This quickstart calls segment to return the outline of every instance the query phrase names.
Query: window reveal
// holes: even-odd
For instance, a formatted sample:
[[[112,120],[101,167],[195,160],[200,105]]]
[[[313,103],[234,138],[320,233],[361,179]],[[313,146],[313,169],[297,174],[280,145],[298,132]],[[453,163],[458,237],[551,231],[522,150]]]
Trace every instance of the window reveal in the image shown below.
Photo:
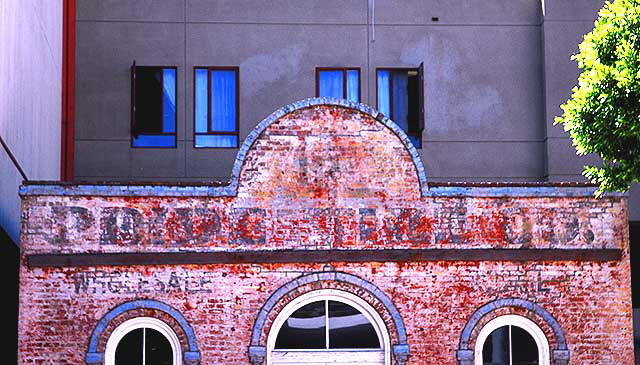
[[[316,68],[316,96],[321,97],[330,97],[346,99],[351,101],[360,102],[360,70],[357,68]]]
[[[238,104],[239,98],[238,84],[239,78],[239,67],[195,67],[194,72],[195,77],[194,108],[194,144],[196,148],[208,147],[227,148],[234,148],[238,147],[239,132],[238,134],[239,124]]]
[[[134,63],[131,69],[132,87],[131,118],[132,140],[132,147],[176,147],[176,67],[138,66]]]

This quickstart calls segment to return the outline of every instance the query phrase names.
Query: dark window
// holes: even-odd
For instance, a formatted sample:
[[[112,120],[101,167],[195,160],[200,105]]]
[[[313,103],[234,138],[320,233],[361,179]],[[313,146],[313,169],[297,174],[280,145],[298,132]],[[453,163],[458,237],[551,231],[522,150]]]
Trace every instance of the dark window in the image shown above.
[[[482,353],[484,365],[538,365],[538,354],[537,345],[533,337],[525,330],[516,326],[503,326],[493,331],[487,338],[484,343]]]
[[[321,97],[332,97],[345,99],[357,102],[360,102],[360,72],[359,68],[316,68],[316,96]]]
[[[238,147],[239,132],[238,134],[239,118],[238,108],[239,94],[238,86],[239,76],[239,67],[196,67],[194,71],[195,84],[194,111],[194,144],[196,148],[205,147],[232,148]]]
[[[176,67],[160,67],[140,66],[132,65],[132,109],[131,113],[132,121],[132,147],[176,147]]]
[[[171,365],[173,362],[173,354],[170,343],[160,332],[150,328],[138,328],[126,334],[120,341],[117,346],[115,354],[115,365]]]
[[[307,304],[298,309],[285,321],[278,334],[276,341],[275,348],[278,349],[284,348],[289,349],[326,349],[326,328],[325,301],[318,301]]]
[[[420,67],[415,69],[398,69],[394,68],[382,69],[377,69],[377,108],[402,128],[406,133],[413,144],[417,148],[421,148],[422,134],[424,127],[424,96],[423,87],[424,81],[422,64]]]
[[[322,300],[307,304],[294,312],[281,327],[276,340],[275,349],[359,349],[363,348],[370,349],[379,349],[382,345],[373,326],[361,312],[347,304],[341,302],[329,300]]]
[[[331,349],[346,348],[380,348],[380,342],[373,326],[364,315],[354,308],[344,303],[335,301],[328,301],[329,311],[329,340]]]

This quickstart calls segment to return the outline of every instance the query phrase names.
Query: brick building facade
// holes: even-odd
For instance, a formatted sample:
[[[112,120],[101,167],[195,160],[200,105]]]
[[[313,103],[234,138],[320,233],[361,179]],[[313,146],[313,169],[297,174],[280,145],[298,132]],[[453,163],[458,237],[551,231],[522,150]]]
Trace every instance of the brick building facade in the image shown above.
[[[28,183],[21,188],[22,206],[19,342],[19,364],[114,364],[126,335],[139,328],[154,329],[168,340],[173,364],[291,364],[295,363],[440,364],[481,364],[491,353],[486,344],[498,338],[495,331],[509,327],[509,355],[523,337],[531,338],[536,364],[633,364],[633,346],[627,200],[622,194],[593,199],[594,187],[578,183],[462,184],[430,183],[419,156],[402,129],[370,107],[345,100],[318,98],[301,101],[280,109],[259,123],[240,147],[229,184],[94,184]],[[356,310],[350,318],[376,335],[379,345],[332,348],[334,319],[330,307],[337,302]],[[322,328],[326,336],[324,346],[283,351],[279,335],[292,327],[301,331]],[[296,313],[314,303],[325,303],[325,316],[296,317]],[[324,328],[296,324],[299,319],[325,319]],[[511,336],[512,327],[528,334],[519,338]]]

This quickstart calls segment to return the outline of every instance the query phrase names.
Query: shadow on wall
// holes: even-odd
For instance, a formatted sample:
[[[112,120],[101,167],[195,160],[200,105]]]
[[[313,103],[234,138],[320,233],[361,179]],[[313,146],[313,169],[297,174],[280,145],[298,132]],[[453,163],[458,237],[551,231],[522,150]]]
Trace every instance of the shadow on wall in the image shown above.
[[[10,238],[4,230],[0,226],[0,265],[2,268],[2,275],[4,288],[5,304],[9,303],[3,307],[3,317],[5,318],[3,328],[4,333],[3,348],[0,357],[0,364],[17,364],[17,342],[18,296],[19,248]]]
[[[635,364],[640,364],[640,221],[633,222],[630,222],[629,227],[630,250],[631,258],[632,293],[633,319],[634,344],[635,360]]]

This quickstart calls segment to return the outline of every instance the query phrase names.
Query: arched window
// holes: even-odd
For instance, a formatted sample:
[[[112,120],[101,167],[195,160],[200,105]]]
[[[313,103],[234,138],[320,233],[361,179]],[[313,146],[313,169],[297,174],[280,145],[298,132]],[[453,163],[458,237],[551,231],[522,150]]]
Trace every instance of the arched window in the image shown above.
[[[360,364],[382,365],[390,363],[389,348],[389,337],[383,321],[374,309],[363,300],[352,294],[338,290],[326,289],[308,293],[293,300],[282,310],[275,320],[269,333],[267,365],[321,363],[348,363],[356,361]]]
[[[540,328],[532,321],[524,317],[516,315],[503,315],[492,320],[483,327],[478,336],[475,349],[475,365],[549,365],[550,361],[548,340]]]
[[[115,329],[107,342],[105,353],[105,365],[181,365],[181,351],[178,337],[172,329],[164,322],[158,319],[149,317],[138,317],[124,322]]]

